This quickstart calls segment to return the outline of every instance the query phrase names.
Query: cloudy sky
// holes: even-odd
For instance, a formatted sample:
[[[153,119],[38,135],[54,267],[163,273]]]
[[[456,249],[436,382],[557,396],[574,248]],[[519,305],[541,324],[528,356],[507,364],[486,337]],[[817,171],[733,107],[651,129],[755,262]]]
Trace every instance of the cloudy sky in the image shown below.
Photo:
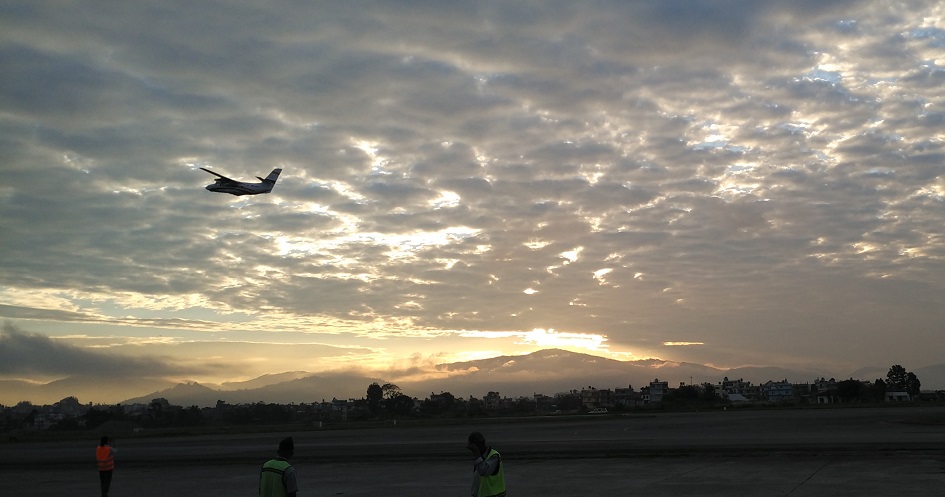
[[[750,0],[395,2],[41,2],[14,0],[0,6],[0,256],[1,378],[47,381],[106,365],[109,370],[220,383],[291,370],[417,372],[435,364],[560,348],[624,360],[654,358],[727,367],[754,365],[813,368],[842,374],[866,366],[903,364],[908,370],[942,362],[945,284],[945,8],[941,2]],[[238,197],[204,190],[213,179],[201,166],[244,181],[284,168],[272,194]]]

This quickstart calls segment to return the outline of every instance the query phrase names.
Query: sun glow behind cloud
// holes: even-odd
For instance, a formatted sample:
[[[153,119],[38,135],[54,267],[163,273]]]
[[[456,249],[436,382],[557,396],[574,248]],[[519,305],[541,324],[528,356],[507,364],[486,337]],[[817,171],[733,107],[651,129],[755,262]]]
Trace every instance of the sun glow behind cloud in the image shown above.
[[[607,338],[599,334],[590,333],[560,332],[553,329],[543,329],[537,328],[530,331],[474,331],[470,330],[459,332],[459,336],[470,338],[493,339],[513,339],[517,344],[533,346],[537,349],[546,348],[560,348],[577,351],[584,351],[603,352],[607,351]]]

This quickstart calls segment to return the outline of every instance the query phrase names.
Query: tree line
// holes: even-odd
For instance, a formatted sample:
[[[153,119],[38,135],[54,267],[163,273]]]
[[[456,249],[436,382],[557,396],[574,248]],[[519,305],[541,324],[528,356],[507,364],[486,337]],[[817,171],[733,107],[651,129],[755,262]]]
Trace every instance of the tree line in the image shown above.
[[[33,428],[40,418],[61,412],[59,416],[44,427],[50,431],[69,431],[94,429],[108,422],[127,422],[143,428],[194,427],[248,425],[273,425],[295,423],[330,423],[335,422],[502,416],[520,416],[565,413],[583,413],[589,410],[578,391],[563,392],[553,396],[537,395],[530,397],[506,398],[491,390],[482,399],[456,397],[447,391],[432,395],[422,400],[405,395],[396,384],[375,382],[368,385],[364,398],[293,404],[281,404],[261,402],[232,405],[220,400],[214,407],[176,406],[163,399],[153,399],[147,406],[83,406],[72,396],[52,406],[34,407],[27,402],[4,410],[0,414],[0,432]],[[872,383],[852,379],[836,382],[836,395],[843,403],[883,403],[888,391],[906,392],[915,398],[920,392],[921,383],[917,377],[899,364],[889,368],[885,380],[877,379]],[[700,385],[684,385],[669,390],[658,405],[649,405],[646,409],[707,409],[729,405],[714,385],[707,383]],[[610,407],[617,411],[632,410],[639,406],[615,405]],[[62,411],[70,412],[68,416],[61,416]]]

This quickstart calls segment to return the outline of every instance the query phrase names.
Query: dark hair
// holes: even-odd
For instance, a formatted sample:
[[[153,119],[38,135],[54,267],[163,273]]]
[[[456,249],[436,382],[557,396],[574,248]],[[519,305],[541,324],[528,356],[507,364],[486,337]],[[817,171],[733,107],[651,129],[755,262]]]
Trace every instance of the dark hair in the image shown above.
[[[486,441],[484,436],[480,432],[476,431],[470,434],[468,438],[468,442],[474,444],[481,449],[485,448]]]
[[[294,442],[292,437],[286,437],[280,441],[279,446],[279,451],[290,455],[294,453]]]
[[[109,436],[105,435],[102,435],[100,439],[100,445],[103,446],[107,445],[110,439]]]

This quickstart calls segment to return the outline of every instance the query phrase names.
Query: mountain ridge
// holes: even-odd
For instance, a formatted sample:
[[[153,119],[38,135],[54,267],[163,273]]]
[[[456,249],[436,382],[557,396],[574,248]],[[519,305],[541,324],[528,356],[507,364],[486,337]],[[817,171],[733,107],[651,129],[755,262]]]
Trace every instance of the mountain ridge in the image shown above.
[[[481,397],[492,390],[509,397],[540,394],[550,395],[589,387],[607,389],[630,387],[638,389],[654,380],[667,381],[671,388],[690,383],[719,383],[723,378],[742,379],[757,384],[785,379],[794,383],[811,382],[819,378],[847,379],[846,375],[831,374],[821,371],[758,366],[723,369],[699,364],[653,359],[623,361],[559,349],[544,349],[527,355],[504,356],[436,365],[433,376],[418,379],[409,376],[342,373],[313,373],[298,371],[268,374],[250,380],[217,384],[188,381],[176,383],[156,378],[76,376],[41,384],[17,380],[0,380],[0,399],[51,404],[72,395],[81,399],[93,391],[100,395],[91,402],[102,404],[148,403],[155,398],[164,398],[176,405],[214,406],[218,400],[232,404],[257,402],[276,403],[307,403],[333,399],[363,398],[372,382],[397,384],[405,395],[424,399],[432,393],[449,392],[458,397]],[[914,369],[925,390],[945,388],[945,363]],[[869,381],[884,377],[888,368],[868,367],[859,369],[850,376]]]

